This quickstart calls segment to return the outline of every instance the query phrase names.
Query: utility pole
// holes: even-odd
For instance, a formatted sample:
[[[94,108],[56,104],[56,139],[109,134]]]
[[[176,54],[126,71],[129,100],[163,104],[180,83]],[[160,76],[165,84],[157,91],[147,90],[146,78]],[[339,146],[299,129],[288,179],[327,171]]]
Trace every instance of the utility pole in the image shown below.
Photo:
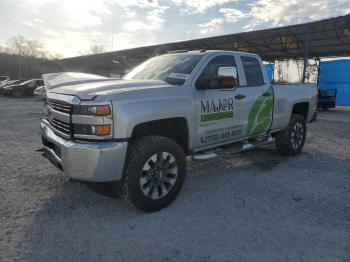
[[[113,38],[114,36],[112,34],[112,40],[111,51],[113,51],[114,43],[114,39]]]
[[[115,43],[114,39],[114,35],[112,35],[112,42],[111,47],[111,51],[114,51],[114,41]]]
[[[21,73],[21,45],[22,44],[18,43],[18,78],[20,79],[22,78]]]
[[[28,45],[25,43],[22,44],[19,40],[18,45],[18,78],[21,79],[22,79],[23,75],[23,70],[24,72],[23,67],[23,56],[22,51],[23,53],[23,47],[25,47]]]

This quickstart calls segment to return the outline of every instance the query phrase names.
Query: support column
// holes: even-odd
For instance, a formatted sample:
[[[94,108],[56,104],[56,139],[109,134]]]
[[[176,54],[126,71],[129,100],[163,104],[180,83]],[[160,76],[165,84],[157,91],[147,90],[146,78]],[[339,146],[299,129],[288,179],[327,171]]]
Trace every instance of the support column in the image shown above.
[[[318,64],[318,66],[317,75],[318,73],[317,77],[317,81],[316,85],[318,86],[320,77],[320,68],[321,58],[319,57],[317,58]]]
[[[304,65],[303,72],[302,83],[305,83],[306,79],[306,71],[308,62],[309,50],[309,33],[308,30],[305,36],[304,45]]]
[[[276,66],[276,59],[274,59],[273,62],[272,67],[273,65],[272,76],[272,81],[270,82],[274,83],[275,72]]]

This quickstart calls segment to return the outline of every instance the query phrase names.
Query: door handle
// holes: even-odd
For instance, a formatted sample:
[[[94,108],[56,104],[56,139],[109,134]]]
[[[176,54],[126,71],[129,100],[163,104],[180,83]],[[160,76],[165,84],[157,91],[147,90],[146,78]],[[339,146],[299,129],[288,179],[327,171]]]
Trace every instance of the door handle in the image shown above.
[[[270,92],[266,92],[262,94],[262,96],[267,97],[271,96],[271,93]]]
[[[241,100],[245,98],[246,98],[246,96],[242,94],[238,94],[234,97],[236,98],[234,99]]]

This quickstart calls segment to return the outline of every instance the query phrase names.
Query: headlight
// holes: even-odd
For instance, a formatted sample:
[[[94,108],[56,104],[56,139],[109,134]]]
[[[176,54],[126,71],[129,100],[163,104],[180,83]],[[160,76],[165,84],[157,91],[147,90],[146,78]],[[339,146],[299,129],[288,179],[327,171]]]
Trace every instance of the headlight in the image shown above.
[[[73,113],[71,119],[73,126],[74,133],[74,137],[78,139],[97,140],[107,140],[113,138],[113,130],[112,103],[109,101],[103,102],[84,101],[77,105],[73,106]]]
[[[110,103],[109,105],[85,105],[75,106],[73,110],[73,114],[80,115],[95,115],[100,116],[111,115],[112,112]]]
[[[112,125],[91,125],[75,124],[74,127],[75,134],[85,135],[100,136],[107,136],[112,135]]]

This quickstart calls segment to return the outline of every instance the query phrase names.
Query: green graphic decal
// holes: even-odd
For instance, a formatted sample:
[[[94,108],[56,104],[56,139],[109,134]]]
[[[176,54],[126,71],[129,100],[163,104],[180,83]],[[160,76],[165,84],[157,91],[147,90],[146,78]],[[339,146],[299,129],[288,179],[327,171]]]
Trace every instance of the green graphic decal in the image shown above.
[[[247,131],[246,138],[254,138],[264,133],[271,123],[272,118],[273,98],[273,90],[271,85],[268,90],[264,93],[267,96],[260,96],[254,103],[249,114],[248,121]]]
[[[224,112],[208,114],[201,115],[201,122],[206,122],[218,120],[229,118],[232,118],[233,116],[233,112],[231,111],[227,112]]]

